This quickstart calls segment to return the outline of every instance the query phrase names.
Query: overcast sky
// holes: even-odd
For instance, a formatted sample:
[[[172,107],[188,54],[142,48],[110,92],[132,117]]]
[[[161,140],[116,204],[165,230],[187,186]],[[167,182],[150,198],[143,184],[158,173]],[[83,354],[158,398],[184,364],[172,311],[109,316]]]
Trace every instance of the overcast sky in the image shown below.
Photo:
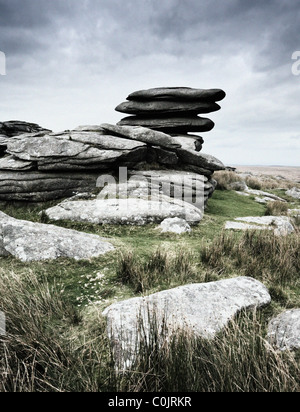
[[[86,124],[117,123],[123,116],[113,110],[131,92],[142,89],[165,86],[184,86],[198,88],[223,88],[228,96],[221,103],[221,111],[207,115],[216,123],[215,130],[202,134],[205,140],[203,151],[214,155],[227,164],[293,165],[300,166],[300,77],[292,74],[292,54],[300,48],[300,0],[0,0],[0,50],[6,54],[6,76],[0,76],[0,121],[21,120],[38,123],[57,132]]]

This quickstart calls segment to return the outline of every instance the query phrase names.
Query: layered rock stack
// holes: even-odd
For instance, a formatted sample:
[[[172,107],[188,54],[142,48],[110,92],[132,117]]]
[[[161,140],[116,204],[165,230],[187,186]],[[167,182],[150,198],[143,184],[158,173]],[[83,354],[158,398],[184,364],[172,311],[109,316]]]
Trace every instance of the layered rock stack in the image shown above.
[[[71,197],[79,193],[93,192],[97,186],[100,190],[99,177],[106,174],[117,178],[120,167],[126,167],[131,183],[129,187],[129,196],[134,199],[138,198],[139,202],[132,201],[133,205],[143,207],[140,222],[160,221],[161,210],[157,210],[157,219],[147,216],[146,203],[151,185],[155,181],[164,197],[166,217],[182,217],[178,209],[187,209],[191,221],[201,219],[201,213],[193,208],[187,208],[178,201],[167,207],[170,198],[175,198],[174,193],[185,184],[190,192],[191,199],[197,195],[197,182],[203,182],[205,204],[215,189],[216,183],[212,177],[214,171],[224,169],[224,164],[213,156],[202,153],[203,137],[188,134],[189,131],[208,131],[215,125],[211,120],[198,117],[196,113],[214,111],[220,108],[216,102],[224,97],[225,93],[220,90],[181,89],[154,89],[149,91],[132,93],[127,102],[118,106],[118,110],[134,111],[136,115],[115,125],[105,123],[97,126],[81,126],[74,130],[55,133],[34,124],[22,122],[12,122],[0,123],[0,197],[0,201],[44,201]],[[127,188],[121,183],[118,188],[117,197],[121,199]],[[119,216],[113,222],[126,221],[126,217]],[[107,222],[105,218],[100,213],[99,222]],[[128,221],[137,221],[134,212]],[[137,185],[132,183],[132,178],[142,181]],[[172,186],[171,192],[163,188],[168,184]],[[148,111],[153,114],[144,114]]]
[[[214,89],[206,90],[186,88],[154,88],[156,89],[144,90],[135,92],[129,95],[126,102],[120,104],[116,109],[117,111],[133,115],[123,119],[118,123],[119,125],[142,126],[172,134],[177,134],[192,132],[207,132],[213,129],[214,124],[210,119],[197,116],[199,114],[204,114],[217,111],[221,108],[216,102],[225,98],[225,92],[219,89]]]
[[[213,156],[201,153],[204,142],[203,137],[191,133],[203,133],[212,130],[215,125],[213,121],[199,115],[215,112],[221,109],[220,105],[216,103],[224,99],[226,95],[222,89],[211,89],[205,90],[180,87],[175,88],[157,88],[133,92],[127,97],[127,101],[122,103],[116,107],[116,111],[131,115],[122,119],[117,125],[124,126],[144,127],[168,134],[181,146],[175,150],[168,151],[159,147],[152,146],[148,152],[147,163],[158,163],[167,167],[194,172],[206,176],[211,187],[209,197],[215,189],[215,182],[212,178],[214,171],[224,169],[224,165]]]

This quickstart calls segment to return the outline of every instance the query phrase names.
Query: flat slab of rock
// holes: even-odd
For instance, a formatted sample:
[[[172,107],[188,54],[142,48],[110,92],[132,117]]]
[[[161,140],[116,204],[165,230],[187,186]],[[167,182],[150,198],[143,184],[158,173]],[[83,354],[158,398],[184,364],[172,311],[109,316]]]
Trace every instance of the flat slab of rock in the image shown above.
[[[39,170],[45,171],[52,170],[80,170],[107,169],[108,165],[117,161],[128,160],[136,160],[141,161],[145,159],[146,155],[146,146],[141,141],[133,147],[132,143],[128,144],[128,139],[123,142],[115,142],[119,149],[104,149],[96,147],[95,143],[86,144],[79,141],[75,141],[75,139],[79,140],[84,138],[95,141],[96,137],[92,135],[87,136],[82,133],[75,133],[72,141],[72,136],[60,135],[50,135],[29,137],[22,139],[13,140],[8,143],[7,152],[19,159],[27,161],[36,161]],[[99,135],[99,140],[104,140],[102,135]],[[123,146],[123,150],[119,148]]]
[[[185,148],[181,148],[176,151],[181,161],[187,164],[196,166],[200,167],[214,171],[223,170],[225,169],[225,165],[218,159],[215,157],[211,155],[200,152],[196,152],[191,150],[183,149]]]
[[[245,217],[237,218],[232,222],[226,222],[225,229],[238,230],[274,230],[274,234],[278,236],[284,236],[294,232],[295,230],[292,223],[290,218],[286,216],[264,216],[260,217]]]
[[[154,88],[146,90],[142,90],[131,93],[127,98],[127,100],[150,100],[154,99],[181,100],[188,100],[207,101],[214,102],[222,100],[225,98],[226,94],[223,90],[219,89],[197,89],[185,87],[166,87],[162,88]]]
[[[146,101],[134,101],[130,101],[124,102],[117,106],[115,110],[119,112],[124,113],[140,115],[150,115],[152,114],[157,115],[171,113],[190,113],[197,114],[214,112],[220,110],[221,108],[219,105],[213,102],[198,102],[180,101],[182,102],[160,100]]]
[[[293,309],[284,312],[275,318],[270,321],[268,329],[268,339],[271,344],[276,346],[279,349],[283,351],[286,350],[293,350],[300,349],[300,309]]]
[[[261,190],[251,189],[247,187],[245,190],[245,192],[250,194],[253,195],[257,196],[261,196],[264,198],[268,198],[271,200],[279,201],[287,203],[286,202],[286,200],[281,198],[281,197],[275,195],[268,192],[263,191]]]
[[[114,250],[113,245],[98,236],[50,225],[14,219],[1,212],[0,213],[0,254],[2,249],[4,257],[8,254],[12,255],[24,262],[48,260],[52,260],[62,257],[73,258],[77,260],[86,259],[99,256]]]
[[[171,217],[179,217],[184,219],[193,224],[199,223],[203,216],[202,211],[196,207],[186,202],[164,196],[159,200],[149,200],[141,198],[115,199],[99,199],[83,201],[65,201],[54,207],[50,208],[45,211],[46,215],[52,220],[56,221],[61,220],[67,220],[81,222],[87,222],[95,224],[111,224],[134,225],[145,225],[149,223],[160,223],[165,219]]]
[[[109,124],[101,124],[102,128],[107,131],[126,138],[128,139],[137,140],[149,144],[156,146],[159,146],[167,148],[176,148],[181,147],[170,135],[150,129],[146,127],[139,127],[143,125],[122,125],[118,124],[117,126]]]
[[[174,134],[180,133],[197,132],[207,132],[213,129],[215,125],[213,121],[207,118],[196,116],[161,116],[154,118],[146,116],[130,116],[122,119],[118,124],[120,126],[138,126]]]
[[[125,369],[131,366],[137,353],[140,337],[141,323],[147,340],[151,330],[151,325],[155,320],[162,344],[174,332],[179,329],[184,330],[194,336],[198,336],[209,339],[213,338],[226,327],[228,323],[242,310],[257,308],[267,305],[272,301],[267,289],[263,284],[253,278],[240,277],[208,283],[187,285],[157,293],[146,297],[135,298],[113,304],[102,313],[107,319],[107,329],[112,345],[118,367]]]
[[[6,156],[0,159],[0,170],[19,171],[24,171],[31,170],[33,167],[33,162],[29,161],[26,161],[18,159],[13,156]]]

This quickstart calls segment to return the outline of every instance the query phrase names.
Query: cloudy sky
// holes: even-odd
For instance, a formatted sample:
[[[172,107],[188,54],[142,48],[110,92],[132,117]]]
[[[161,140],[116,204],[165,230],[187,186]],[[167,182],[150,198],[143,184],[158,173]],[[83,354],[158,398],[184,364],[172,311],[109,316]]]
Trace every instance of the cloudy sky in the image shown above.
[[[165,86],[184,86],[198,88],[223,88],[228,96],[221,102],[222,110],[208,115],[217,124],[213,131],[203,134],[205,143],[203,151],[214,155],[227,164],[247,164],[300,166],[300,76],[292,74],[292,66],[300,71],[300,67],[291,55],[300,49],[300,0],[0,0],[0,50],[6,54],[6,76],[0,76],[0,121],[15,119],[38,123],[57,132],[85,124],[116,123],[124,116],[113,109],[135,90]]]

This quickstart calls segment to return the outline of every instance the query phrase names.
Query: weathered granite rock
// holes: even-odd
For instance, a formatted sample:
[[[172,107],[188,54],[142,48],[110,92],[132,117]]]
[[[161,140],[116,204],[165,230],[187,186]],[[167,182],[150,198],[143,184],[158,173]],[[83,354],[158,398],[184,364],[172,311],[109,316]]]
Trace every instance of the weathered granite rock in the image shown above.
[[[270,321],[268,329],[268,339],[271,344],[276,346],[279,349],[283,351],[288,350],[295,350],[300,349],[300,309],[291,309],[293,310],[288,310],[282,313],[278,316]]]
[[[55,171],[66,170],[86,170],[107,169],[109,164],[115,163],[117,161],[142,161],[146,156],[146,145],[140,142],[134,147],[130,142],[130,149],[119,149],[123,144],[114,142],[119,148],[114,150],[112,149],[107,150],[94,147],[95,143],[91,146],[74,140],[80,138],[84,138],[83,133],[76,133],[73,135],[47,135],[39,137],[28,137],[23,139],[13,140],[7,144],[7,152],[22,160],[35,161],[39,170],[44,171],[57,170]],[[129,147],[125,140],[122,147]],[[94,137],[89,135],[90,141]],[[100,139],[104,137],[99,135]]]
[[[169,151],[158,146],[150,146],[149,148],[148,146],[147,157],[147,161],[149,164],[154,163],[171,166],[177,165],[179,161],[179,159],[176,153],[174,152]]]
[[[58,199],[73,196],[75,193],[95,189],[98,176],[98,174],[77,173],[73,172],[69,173],[53,173],[31,172],[32,171],[22,172],[4,171],[0,173],[0,201],[26,201],[39,202]]]
[[[0,213],[0,252],[4,250],[8,254],[12,255],[24,262],[58,259],[56,258],[63,257],[73,258],[77,260],[100,256],[115,249],[110,243],[96,235],[88,234],[47,224],[35,223],[12,218],[1,212]]]
[[[296,199],[300,199],[300,189],[295,187],[291,189],[286,192],[287,195],[292,197]]]
[[[292,223],[290,218],[286,216],[264,216],[260,217],[256,216],[257,217],[246,217],[236,218],[234,222],[226,222],[225,229],[242,230],[274,230],[274,234],[278,236],[285,236],[294,232],[295,230]]]
[[[21,121],[8,121],[6,122],[0,122],[0,135],[4,135],[9,137],[18,136],[26,133],[30,133],[43,132],[47,133],[51,132],[51,130],[45,129],[38,125],[34,123],[30,123]]]
[[[221,109],[219,105],[213,102],[194,101],[167,101],[163,100],[141,101],[135,101],[131,100],[131,101],[124,102],[117,106],[115,110],[119,112],[124,113],[139,115],[156,115],[172,113],[177,113],[190,114],[188,113],[197,114],[208,113],[217,111]]]
[[[157,117],[141,116],[131,116],[123,118],[118,124],[120,126],[138,126],[156,130],[161,131],[167,133],[173,134],[193,132],[207,132],[213,129],[215,125],[213,121],[207,118],[196,116],[180,116],[182,117],[162,116]]]
[[[141,141],[148,144],[165,148],[176,148],[181,147],[170,135],[147,128],[141,127],[138,125],[133,127],[132,125],[127,126],[123,126],[119,125],[115,126],[110,124],[102,124],[101,126],[104,130],[129,139]]]
[[[177,149],[176,153],[178,154],[180,160],[186,164],[200,167],[204,169],[208,169],[213,171],[224,170],[225,168],[224,164],[219,160],[213,156],[201,152],[197,152],[181,148]]]
[[[226,94],[223,90],[219,89],[210,89],[206,90],[202,89],[196,89],[184,87],[166,87],[164,88],[154,88],[146,90],[142,90],[131,93],[127,98],[127,100],[150,100],[154,99],[181,100],[191,100],[215,102],[225,99]]]
[[[13,156],[6,156],[2,158],[0,158],[0,170],[17,171],[25,171],[32,170],[34,166],[33,162],[29,161],[26,161],[18,159]],[[0,177],[1,179],[1,174]]]
[[[158,331],[157,335],[161,340],[158,344],[165,342],[178,328],[185,331],[193,336],[200,336],[204,338],[211,339],[226,327],[229,321],[242,310],[257,308],[267,305],[271,302],[271,298],[265,286],[253,278],[240,277],[208,283],[187,285],[157,293],[146,297],[135,298],[113,304],[102,313],[107,319],[107,330],[112,346],[118,368],[125,369],[132,365],[137,355],[139,343],[144,336],[148,341],[151,330],[151,326],[156,323]]]
[[[124,199],[120,198],[114,199],[101,199],[82,201],[65,201],[45,211],[46,215],[52,220],[56,221],[61,220],[67,220],[81,222],[86,222],[96,224],[111,224],[134,225],[145,225],[149,223],[160,223],[165,219],[171,217],[179,217],[184,219],[191,224],[195,224],[201,221],[203,214],[200,209],[186,202],[170,198],[166,196],[162,196],[159,200],[156,199],[150,200],[142,198],[130,198]]]
[[[146,144],[140,141],[136,140],[129,139],[112,135],[108,135],[103,129],[103,132],[99,132],[89,131],[83,132],[73,131],[70,133],[68,133],[69,138],[73,141],[82,143],[102,149],[109,150],[132,150],[146,146]]]
[[[44,134],[52,131],[43,128],[36,124],[18,121],[9,121],[7,122],[0,122],[0,156],[5,155],[8,142],[14,137],[19,136],[27,136],[31,134],[38,133]]]
[[[162,233],[170,233],[181,234],[189,232],[191,232],[191,228],[189,224],[183,219],[177,218],[168,218],[161,222],[160,226]]]

